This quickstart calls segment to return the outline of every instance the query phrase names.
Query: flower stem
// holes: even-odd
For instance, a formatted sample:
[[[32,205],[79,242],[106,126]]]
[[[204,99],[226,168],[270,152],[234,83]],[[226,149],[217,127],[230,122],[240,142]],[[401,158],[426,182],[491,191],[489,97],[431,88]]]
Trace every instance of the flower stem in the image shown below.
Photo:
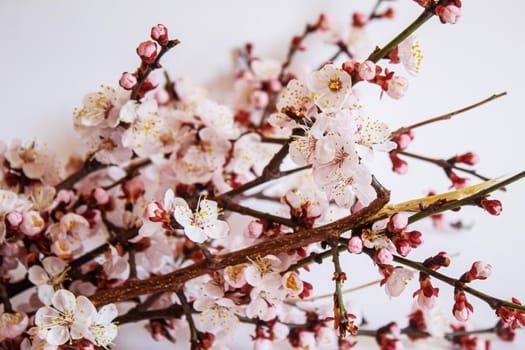
[[[414,32],[434,15],[432,11],[425,9],[413,22],[381,49],[371,54],[367,59],[375,63],[377,63],[381,59],[387,56],[393,48],[394,48],[403,41]]]

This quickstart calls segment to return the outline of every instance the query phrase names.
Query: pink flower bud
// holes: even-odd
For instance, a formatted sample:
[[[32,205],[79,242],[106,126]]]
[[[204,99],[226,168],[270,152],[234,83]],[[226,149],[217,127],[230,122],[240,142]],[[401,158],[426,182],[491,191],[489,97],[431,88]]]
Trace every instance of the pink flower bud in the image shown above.
[[[448,4],[445,6],[440,5],[436,7],[435,12],[439,17],[441,22],[443,23],[456,24],[459,19],[462,15],[461,9],[458,7],[452,4]]]
[[[400,240],[394,245],[396,245],[396,249],[399,254],[403,256],[406,256],[411,252],[412,248],[410,244],[407,240]]]
[[[343,62],[342,67],[342,69],[350,75],[353,73],[356,68],[357,62],[353,60],[349,60],[351,61],[347,61]]]
[[[491,274],[492,270],[492,266],[490,264],[480,261],[478,261],[473,264],[470,272],[471,272],[475,279],[483,280],[488,278]]]
[[[251,221],[248,227],[247,236],[251,238],[256,239],[260,237],[263,234],[264,230],[264,226],[261,221],[257,220]]]
[[[456,188],[454,189],[458,189],[465,188],[468,184],[469,180],[466,178],[459,177],[458,175],[453,172],[450,172],[448,175],[449,178],[452,182],[452,187]]]
[[[140,44],[137,48],[137,53],[144,63],[149,64],[153,63],[155,60],[157,56],[157,45],[155,42],[151,41],[145,41]]]
[[[147,91],[155,89],[159,84],[159,80],[157,74],[153,73],[150,73],[144,82],[141,88],[141,90],[147,92]]]
[[[368,23],[369,19],[369,15],[364,13],[360,13],[356,12],[353,16],[353,26],[356,27],[360,28],[364,26]]]
[[[377,264],[386,265],[391,265],[393,261],[393,256],[391,252],[387,249],[386,248],[382,248],[375,252],[374,260]]]
[[[480,202],[481,207],[486,210],[486,211],[492,215],[497,216],[501,214],[502,210],[502,203],[498,200],[494,200],[482,199]]]
[[[361,238],[356,236],[354,236],[350,238],[348,242],[348,251],[355,254],[359,254],[362,252],[363,248],[363,242]]]
[[[126,90],[131,90],[136,87],[137,83],[137,77],[133,74],[132,73],[124,72],[121,77],[119,81],[119,85]]]
[[[393,79],[388,80],[387,83],[387,87],[386,92],[391,98],[398,99],[404,96],[408,88],[408,81],[405,77],[399,76],[395,76],[391,78]]]
[[[474,165],[478,163],[479,161],[479,157],[476,153],[470,152],[463,154],[455,157],[455,161],[459,163],[463,163],[469,165]]]
[[[468,303],[465,293],[461,291],[456,292],[454,297],[455,301],[453,308],[453,314],[456,319],[461,322],[465,322],[469,320],[472,314],[473,310],[472,304]]]
[[[358,75],[364,80],[371,80],[375,78],[376,74],[376,65],[371,61],[367,60],[359,65]]]
[[[97,205],[104,205],[108,203],[110,198],[110,197],[107,191],[102,188],[99,187],[93,190],[93,196],[96,201]]]
[[[331,29],[333,24],[332,22],[334,22],[332,20],[327,14],[321,13],[316,24],[315,25],[316,29],[322,31],[327,31]]]
[[[410,143],[413,139],[409,134],[405,133],[398,136],[394,139],[394,142],[396,142],[399,150],[403,150],[407,148]]]
[[[277,92],[281,90],[282,86],[281,82],[277,79],[273,79],[268,82],[268,88],[270,92]]]
[[[22,221],[23,219],[23,217],[21,213],[14,211],[8,213],[6,218],[10,225],[14,228],[18,227]]]
[[[406,174],[408,171],[408,166],[407,162],[398,157],[397,153],[395,152],[390,152],[389,155],[392,162],[392,170],[396,173],[402,175]]]
[[[157,42],[162,46],[163,46],[167,45],[168,41],[168,28],[161,24],[159,24],[151,28],[151,38]]]
[[[250,97],[250,101],[253,106],[258,109],[263,109],[268,104],[269,98],[267,93],[263,91],[257,90],[256,90],[251,93]]]
[[[404,214],[400,213],[395,213],[390,219],[388,223],[388,230],[392,232],[398,232],[403,230],[407,227],[408,223],[408,216]]]

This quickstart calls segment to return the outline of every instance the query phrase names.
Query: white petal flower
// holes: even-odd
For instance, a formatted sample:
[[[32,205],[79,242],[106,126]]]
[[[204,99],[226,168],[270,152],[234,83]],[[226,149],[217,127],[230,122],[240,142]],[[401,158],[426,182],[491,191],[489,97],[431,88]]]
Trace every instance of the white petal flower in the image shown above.
[[[62,259],[55,257],[47,257],[42,261],[43,269],[41,266],[35,265],[29,268],[28,273],[28,280],[38,287],[38,295],[40,300],[45,304],[49,304],[54,293],[54,288],[60,285],[64,281],[68,267],[66,263]]]
[[[352,81],[350,75],[341,69],[332,64],[327,64],[320,70],[312,73],[309,80],[309,87],[312,92],[316,104],[323,110],[332,108],[336,109],[342,107],[351,91]]]
[[[71,340],[80,339],[87,335],[89,331],[88,327],[96,313],[96,310],[92,303],[86,297],[82,296],[75,298],[74,294],[66,290],[61,289],[55,292],[52,298],[52,306],[47,305],[39,309],[35,316],[35,324],[38,328],[37,336],[52,345],[61,345]]]
[[[398,55],[401,62],[407,71],[408,72],[413,75],[419,73],[423,56],[421,48],[419,42],[414,35],[412,35],[399,44],[398,49]]]
[[[185,233],[188,238],[195,242],[200,243],[204,242],[208,237],[217,239],[225,237],[229,231],[229,227],[227,223],[217,219],[219,212],[217,203],[213,201],[205,199],[200,200],[196,212],[193,213],[184,199],[180,198],[177,198],[173,200],[175,207],[174,212],[174,216],[178,223],[184,227]]]
[[[402,267],[398,267],[393,270],[391,274],[388,278],[385,284],[385,291],[388,296],[392,297],[396,297],[400,295],[403,291],[408,283],[413,277],[415,273],[411,270]]]
[[[197,328],[201,331],[216,334],[222,331],[230,331],[240,322],[236,316],[236,312],[237,308],[231,299],[223,298],[216,299],[209,297],[203,297],[196,300],[193,305],[196,310],[201,312],[195,319]]]
[[[118,326],[111,321],[118,316],[118,310],[114,304],[109,304],[102,307],[95,316],[92,323],[89,327],[89,332],[86,338],[90,340],[97,346],[101,346],[107,349],[107,345],[110,345],[117,335],[118,330]]]

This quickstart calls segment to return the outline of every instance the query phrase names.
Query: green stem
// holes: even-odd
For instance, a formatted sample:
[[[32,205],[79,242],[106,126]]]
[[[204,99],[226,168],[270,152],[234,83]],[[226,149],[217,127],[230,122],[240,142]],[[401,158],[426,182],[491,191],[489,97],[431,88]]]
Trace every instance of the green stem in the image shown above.
[[[371,54],[368,59],[373,62],[376,63],[381,59],[387,56],[393,48],[394,48],[403,41],[414,32],[434,15],[432,11],[425,9],[422,14],[400,33],[381,49]]]
[[[466,205],[472,205],[476,199],[484,198],[488,194],[506,186],[524,177],[525,177],[525,171],[523,171],[503,181],[497,183],[479,192],[472,196],[467,197],[463,199],[447,202],[441,205],[430,206],[415,214],[409,217],[408,222],[410,224],[428,216],[445,211],[457,208]]]

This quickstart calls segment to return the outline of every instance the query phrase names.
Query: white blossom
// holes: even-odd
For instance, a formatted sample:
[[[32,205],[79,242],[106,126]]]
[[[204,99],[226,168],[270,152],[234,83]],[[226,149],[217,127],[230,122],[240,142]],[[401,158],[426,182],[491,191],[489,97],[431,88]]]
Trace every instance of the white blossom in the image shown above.
[[[178,223],[183,226],[186,236],[194,242],[201,243],[205,241],[208,237],[216,239],[223,238],[227,235],[229,228],[228,224],[226,222],[217,219],[219,212],[217,202],[205,199],[201,199],[195,212],[192,212],[185,200],[181,198],[175,198],[175,203],[174,216]]]

